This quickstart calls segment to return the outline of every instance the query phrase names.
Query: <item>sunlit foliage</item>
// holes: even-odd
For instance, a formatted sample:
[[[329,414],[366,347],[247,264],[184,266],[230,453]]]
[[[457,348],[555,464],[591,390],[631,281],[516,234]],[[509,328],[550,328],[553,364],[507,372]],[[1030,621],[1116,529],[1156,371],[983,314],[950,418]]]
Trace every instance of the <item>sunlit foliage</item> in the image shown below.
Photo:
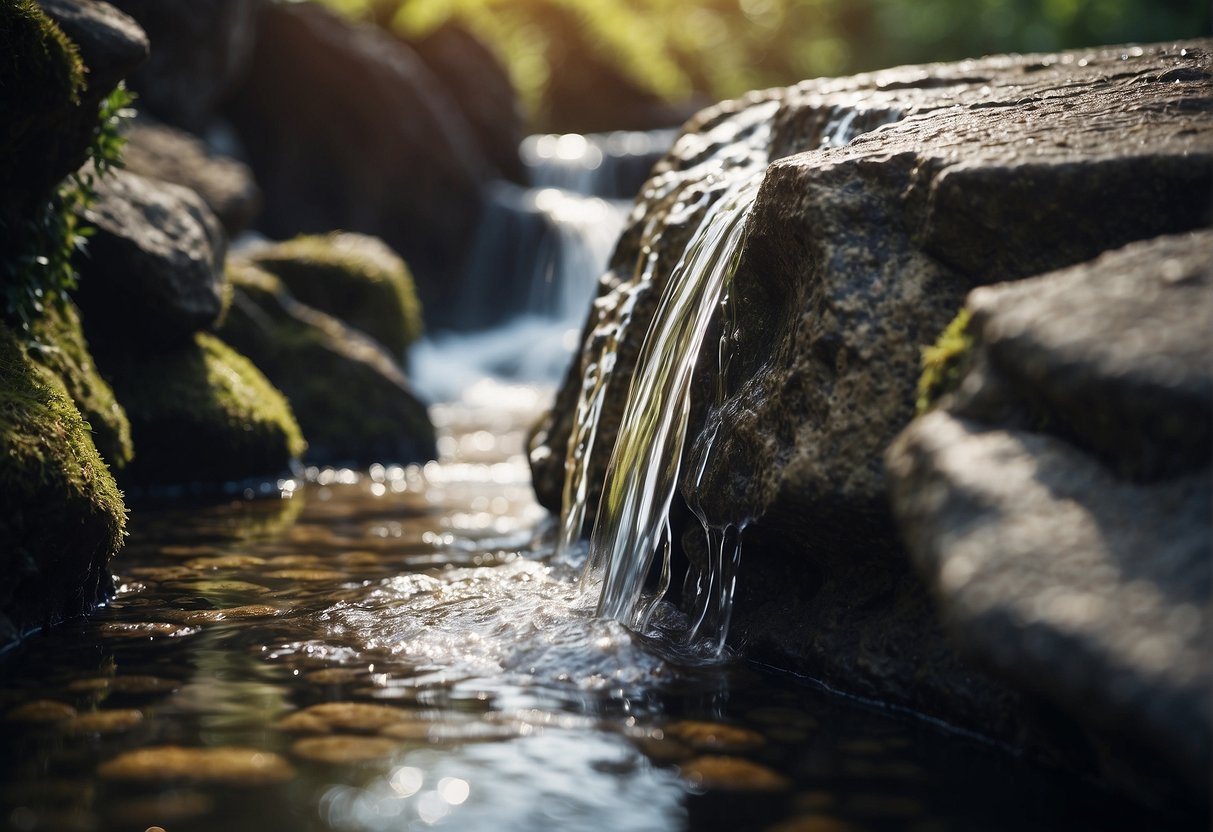
[[[843,74],[904,63],[954,59],[1004,51],[1046,51],[1087,45],[1198,36],[1209,32],[1210,5],[1189,0],[324,0],[346,13],[375,20],[407,37],[420,37],[448,20],[459,19],[498,51],[533,114],[542,117],[546,99],[561,82],[562,63],[577,59],[580,47],[617,67],[626,78],[668,100],[733,97],[743,91],[822,75]]]

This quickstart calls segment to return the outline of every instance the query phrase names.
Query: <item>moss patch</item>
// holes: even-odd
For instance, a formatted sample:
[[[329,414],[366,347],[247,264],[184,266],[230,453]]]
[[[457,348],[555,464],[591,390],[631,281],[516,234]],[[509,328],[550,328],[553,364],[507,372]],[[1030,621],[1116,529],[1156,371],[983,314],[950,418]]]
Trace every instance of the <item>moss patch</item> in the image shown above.
[[[301,236],[255,253],[252,262],[281,279],[294,297],[302,303],[327,313],[370,335],[398,356],[422,334],[421,310],[412,277],[404,262],[378,239],[359,234],[336,233],[322,236]]]
[[[133,453],[129,423],[125,411],[117,401],[110,387],[99,374],[84,337],[78,311],[73,303],[66,301],[62,304],[49,304],[42,317],[31,324],[28,354],[33,361],[57,376],[80,411],[92,433],[93,442],[112,469],[119,470],[131,461]]]
[[[107,564],[120,547],[125,531],[125,508],[114,479],[94,445],[83,419],[57,378],[38,369],[12,331],[0,325],[0,494],[0,575],[0,645],[37,627],[81,614],[101,599],[109,584]]]
[[[124,480],[139,485],[223,482],[280,473],[307,447],[287,400],[250,361],[212,335],[200,333],[186,346],[154,353],[130,353],[102,356],[102,367],[130,419],[136,458],[124,473]]]
[[[221,335],[252,358],[289,399],[310,442],[309,461],[321,464],[338,463],[408,462],[435,457],[435,435],[424,404],[413,395],[399,366],[378,343],[329,315],[297,302],[278,278],[248,263],[229,261],[228,279],[233,288],[234,301]]]
[[[918,415],[925,414],[939,398],[955,390],[969,367],[974,338],[970,329],[971,315],[969,309],[962,309],[947,326],[934,345],[924,348],[922,352],[922,373],[918,381],[916,406]]]

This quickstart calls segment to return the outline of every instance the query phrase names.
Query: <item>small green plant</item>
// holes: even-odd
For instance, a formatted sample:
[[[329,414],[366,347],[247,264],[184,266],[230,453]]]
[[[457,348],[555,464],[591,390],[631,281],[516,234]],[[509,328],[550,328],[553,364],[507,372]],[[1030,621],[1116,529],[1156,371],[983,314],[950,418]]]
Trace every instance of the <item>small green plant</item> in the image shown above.
[[[970,329],[971,314],[968,309],[963,308],[947,326],[934,345],[922,348],[922,372],[918,382],[916,408],[919,415],[925,414],[938,399],[957,388],[969,364],[969,360],[975,337]]]
[[[121,152],[125,141],[120,128],[121,120],[132,116],[133,95],[120,83],[101,103],[88,154],[89,164],[67,176],[53,195],[34,216],[26,220],[20,237],[23,241],[22,251],[0,263],[0,281],[3,285],[4,313],[9,322],[28,334],[32,322],[42,316],[48,304],[61,302],[77,285],[78,275],[73,265],[73,257],[84,248],[92,229],[80,222],[79,215],[97,199],[96,178],[122,166]]]

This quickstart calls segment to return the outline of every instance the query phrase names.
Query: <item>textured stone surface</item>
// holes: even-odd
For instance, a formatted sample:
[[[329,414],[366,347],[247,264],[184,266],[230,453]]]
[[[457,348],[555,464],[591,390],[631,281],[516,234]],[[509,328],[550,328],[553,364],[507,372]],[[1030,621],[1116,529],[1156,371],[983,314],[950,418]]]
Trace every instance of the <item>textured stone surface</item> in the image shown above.
[[[415,396],[402,370],[381,345],[340,320],[296,301],[278,278],[243,262],[228,265],[233,287],[232,304],[219,335],[251,359],[288,398],[309,444],[307,461],[313,465],[339,464],[406,463],[437,458],[435,435],[425,404]]]
[[[266,200],[258,228],[277,239],[340,228],[379,236],[403,256],[416,276],[422,300],[431,321],[448,314],[459,284],[456,279],[480,210],[480,188],[492,173],[459,106],[411,48],[374,27],[352,24],[319,7],[306,4],[272,4],[262,9],[249,77],[228,109]]]
[[[1205,226],[1210,220],[1213,132],[1210,42],[1083,50],[1055,55],[999,56],[954,64],[906,67],[842,79],[822,79],[720,105],[697,116],[645,188],[584,331],[591,347],[622,327],[589,476],[592,514],[642,338],[662,287],[712,193],[713,159],[725,159],[746,131],[770,125],[767,169],[733,285],[730,363],[720,399],[715,394],[715,333],[709,333],[697,370],[687,448],[711,451],[703,475],[684,464],[683,494],[699,479],[698,501],[713,524],[747,522],[732,640],[756,657],[815,676],[841,689],[909,707],[1021,745],[1052,742],[1038,729],[1052,707],[970,666],[943,637],[925,588],[909,567],[888,506],[884,448],[913,417],[921,346],[932,343],[974,287],[1080,263],[1126,243]],[[567,437],[592,348],[572,367],[550,418],[537,428],[531,449],[536,488],[544,505],[558,506]],[[1082,752],[1052,744],[1057,754],[1081,765]],[[774,108],[757,126],[746,126],[762,108]],[[695,532],[689,532],[687,555],[696,558]]]
[[[978,289],[969,295],[974,343],[969,372],[940,409],[911,424],[888,451],[896,513],[916,565],[929,582],[958,641],[1005,677],[1058,703],[1077,721],[1120,740],[1122,758],[1163,763],[1153,779],[1180,782],[1193,793],[1206,793],[1213,756],[1213,675],[1208,660],[1213,644],[1213,480],[1210,470],[1209,439],[1213,413],[1213,232],[1206,231],[1134,244],[1076,267],[1026,280]]]
[[[133,19],[110,4],[99,0],[38,0],[39,4],[77,46],[88,72],[87,80],[88,96],[94,106],[124,78],[147,59],[149,50],[147,35]],[[81,109],[89,109],[86,101],[82,100]]]
[[[118,170],[97,180],[98,201],[84,212],[83,219],[97,228],[89,244],[88,256],[78,260],[82,277],[78,300],[91,333],[114,332],[128,339],[165,339],[186,340],[196,331],[214,323],[222,308],[222,267],[226,245],[220,224],[202,199],[193,190]]]
[[[164,121],[199,134],[210,125],[218,108],[247,66],[252,47],[255,18],[259,0],[115,0],[114,4],[138,21],[150,39],[150,59],[130,78],[130,84],[139,94],[141,104]]]
[[[145,115],[128,124],[125,133],[127,142],[123,149],[123,160],[126,169],[133,173],[187,187],[197,192],[220,221],[229,236],[234,237],[250,225],[260,205],[260,192],[247,166],[237,160],[214,153],[201,141],[187,133],[159,123]]]

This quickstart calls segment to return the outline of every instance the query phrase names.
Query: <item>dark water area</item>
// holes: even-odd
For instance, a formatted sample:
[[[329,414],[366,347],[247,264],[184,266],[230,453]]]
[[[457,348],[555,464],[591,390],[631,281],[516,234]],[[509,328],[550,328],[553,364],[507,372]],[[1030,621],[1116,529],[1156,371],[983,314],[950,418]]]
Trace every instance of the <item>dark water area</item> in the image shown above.
[[[925,722],[863,706],[734,658],[704,662],[657,632],[643,637],[591,616],[593,604],[577,597],[576,565],[552,559],[550,518],[533,503],[522,445],[525,427],[544,402],[540,390],[490,385],[434,413],[442,432],[442,461],[422,467],[313,472],[306,482],[277,483],[279,497],[201,506],[135,507],[130,543],[115,565],[120,587],[114,601],[94,617],[33,639],[0,660],[0,824],[8,830],[213,830],[596,829],[915,830],[1164,829],[1169,824],[1088,786]],[[677,629],[679,614],[665,608],[661,627]]]

